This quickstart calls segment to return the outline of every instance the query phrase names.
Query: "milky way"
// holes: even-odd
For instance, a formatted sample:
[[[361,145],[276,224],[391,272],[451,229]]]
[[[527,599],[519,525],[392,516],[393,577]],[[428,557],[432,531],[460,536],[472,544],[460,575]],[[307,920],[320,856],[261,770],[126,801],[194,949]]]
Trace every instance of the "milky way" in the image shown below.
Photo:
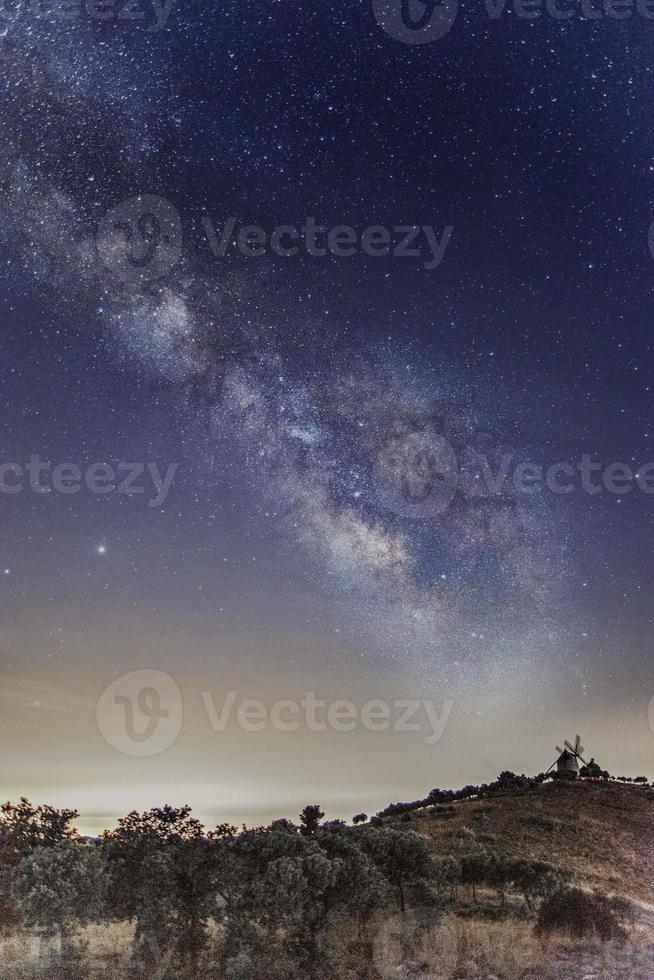
[[[65,28],[25,16],[4,31],[2,58],[7,71],[2,112],[2,230],[17,291],[40,290],[60,313],[98,325],[122,369],[134,362],[196,421],[197,443],[184,451],[231,459],[236,493],[240,481],[254,488],[284,534],[289,554],[301,555],[316,588],[349,604],[352,618],[410,664],[473,659],[502,647],[517,662],[530,662],[576,621],[566,606],[570,580],[578,579],[561,501],[506,490],[491,497],[470,493],[483,458],[496,468],[507,453],[517,460],[537,461],[553,446],[549,421],[522,381],[489,377],[485,362],[461,363],[450,349],[424,358],[419,338],[383,332],[369,337],[339,323],[339,312],[318,313],[301,294],[295,301],[296,274],[279,267],[212,266],[197,233],[202,196],[179,185],[185,154],[193,155],[199,132],[185,130],[183,148],[171,149],[194,100],[176,88],[165,70],[177,38],[103,33],[97,25],[82,22]],[[160,193],[175,200],[185,226],[184,248],[174,267],[152,281],[124,281],[98,253],[96,231],[108,209],[137,193]],[[208,122],[203,162],[219,171],[222,139],[233,166],[214,189],[222,206],[236,183],[234,121],[228,110],[222,117],[223,136]],[[268,134],[280,153],[293,125],[280,115]],[[464,318],[446,302],[432,314],[441,324]],[[246,135],[239,146],[248,173],[252,141]],[[325,210],[334,209],[335,191],[333,185],[320,196]],[[267,180],[280,175],[267,157],[259,162]],[[261,208],[268,216],[279,202],[279,189]],[[206,110],[206,92],[197,96],[196,122]],[[145,86],[137,52],[149,56]],[[330,113],[327,85],[314,98],[326,100],[325,120]],[[353,208],[357,193],[349,188],[342,200]],[[265,305],[271,289],[287,300]],[[114,245],[118,252],[131,246],[119,234]],[[188,39],[189,25],[180,13],[180,32]],[[263,57],[257,34],[253,66]],[[309,295],[320,280],[311,272]],[[294,75],[288,84],[294,94],[299,81]],[[242,207],[244,189],[234,191]],[[509,288],[498,279],[498,294]]]
[[[541,631],[551,637],[565,566],[548,509],[513,490],[487,499],[465,491],[483,459],[536,452],[539,447],[517,442],[518,433],[506,433],[511,404],[499,405],[496,394],[461,379],[447,364],[422,371],[414,352],[401,353],[391,342],[378,352],[324,352],[328,367],[315,371],[299,357],[286,356],[264,325],[251,326],[238,337],[239,352],[222,340],[221,286],[194,274],[191,260],[182,276],[147,285],[117,282],[97,257],[94,238],[73,198],[29,169],[29,161],[20,160],[6,176],[6,225],[32,278],[94,311],[118,350],[143,363],[153,376],[168,381],[206,423],[208,444],[215,442],[223,453],[239,452],[244,469],[240,477],[257,485],[292,544],[311,558],[317,586],[346,591],[356,605],[359,619],[414,664],[454,656],[471,657],[479,634],[489,643],[497,642],[507,628],[528,634],[531,652]],[[453,469],[443,489],[433,485],[430,473],[444,446],[450,448]],[[406,481],[420,479],[421,460],[427,468],[425,487],[413,491]]]

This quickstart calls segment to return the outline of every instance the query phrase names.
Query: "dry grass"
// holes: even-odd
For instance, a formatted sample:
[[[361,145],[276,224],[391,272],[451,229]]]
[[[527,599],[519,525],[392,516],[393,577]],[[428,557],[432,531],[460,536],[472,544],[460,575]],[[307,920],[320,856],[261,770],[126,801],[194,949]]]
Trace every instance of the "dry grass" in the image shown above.
[[[419,964],[422,970],[416,975],[424,980],[461,980],[465,978],[498,978],[504,980],[578,980],[588,975],[595,980],[651,980],[654,975],[654,951],[648,941],[632,940],[624,945],[584,941],[583,943],[562,937],[543,942],[535,937],[532,925],[525,922],[492,922],[460,919],[449,915],[437,926],[426,930],[418,937],[409,937],[401,919],[387,920],[380,930],[375,947],[375,965],[383,980],[392,980],[409,975]]]
[[[458,834],[464,826],[487,830],[494,834],[503,850],[516,857],[528,857],[549,862],[572,871],[584,884],[627,896],[654,905],[654,799],[649,798],[650,790],[634,785],[579,783],[546,783],[533,793],[459,802],[446,820],[435,820],[417,813],[410,826],[429,837],[434,853],[452,854],[462,847]]]
[[[459,919],[450,915],[439,925],[424,931],[411,950],[405,926],[399,918],[387,921],[381,928],[375,947],[375,964],[383,977],[398,977],[403,963],[422,963],[426,973],[432,977],[445,980],[472,975],[481,969],[509,980],[516,980],[543,963],[543,948],[534,936],[532,927],[524,923],[505,922],[493,923]]]
[[[412,915],[405,918],[398,916],[380,920],[374,930],[373,958],[374,972],[368,971],[367,976],[376,980],[400,980],[412,977],[416,980],[586,980],[654,980],[654,935],[651,929],[637,929],[625,944],[581,941],[559,936],[544,941],[537,938],[530,922],[507,919],[500,922],[463,918],[450,914],[432,927],[420,927]],[[182,978],[164,968],[139,976],[129,965],[132,929],[127,925],[111,924],[87,928],[79,934],[76,944],[78,953],[66,971],[57,966],[56,956],[48,959],[48,947],[28,935],[15,936],[0,943],[0,980],[178,980]],[[336,955],[342,955],[342,969],[337,969],[339,980],[355,980],[367,974],[352,955],[358,941],[353,923],[343,922],[330,936]],[[208,980],[205,970],[189,980]],[[212,970],[212,980],[221,980]]]

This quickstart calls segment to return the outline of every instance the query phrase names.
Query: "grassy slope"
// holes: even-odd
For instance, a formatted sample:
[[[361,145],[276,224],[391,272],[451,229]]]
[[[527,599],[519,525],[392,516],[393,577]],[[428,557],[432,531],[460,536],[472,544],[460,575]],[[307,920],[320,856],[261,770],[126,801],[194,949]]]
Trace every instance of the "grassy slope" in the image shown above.
[[[626,785],[585,783],[565,784],[548,783],[527,795],[512,795],[483,800],[464,801],[455,805],[455,813],[438,821],[415,813],[412,827],[430,838],[435,854],[457,853],[462,845],[455,835],[465,826],[489,832],[497,837],[495,846],[514,856],[527,857],[550,862],[574,872],[583,883],[654,905],[654,799],[647,798],[648,789]],[[540,818],[554,822],[553,830],[539,825]]]

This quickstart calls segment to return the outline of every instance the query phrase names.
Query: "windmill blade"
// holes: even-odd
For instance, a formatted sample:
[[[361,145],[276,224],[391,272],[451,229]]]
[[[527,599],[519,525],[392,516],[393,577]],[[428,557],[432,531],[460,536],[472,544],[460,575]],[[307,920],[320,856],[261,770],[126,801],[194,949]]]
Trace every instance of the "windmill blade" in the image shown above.
[[[555,748],[557,752],[561,755],[563,754],[563,750],[560,746],[556,746]]]
[[[567,740],[565,740],[564,744],[567,750],[572,754],[577,757],[581,758],[581,754],[584,750],[584,747],[580,745],[577,741],[574,746]]]
[[[584,747],[581,744],[581,739],[577,734],[574,747],[567,739],[564,742],[566,749],[575,756],[583,761],[582,756],[583,751],[585,751]]]
[[[584,758],[582,757],[580,753],[577,753],[577,756],[582,763],[587,766],[588,764]]]

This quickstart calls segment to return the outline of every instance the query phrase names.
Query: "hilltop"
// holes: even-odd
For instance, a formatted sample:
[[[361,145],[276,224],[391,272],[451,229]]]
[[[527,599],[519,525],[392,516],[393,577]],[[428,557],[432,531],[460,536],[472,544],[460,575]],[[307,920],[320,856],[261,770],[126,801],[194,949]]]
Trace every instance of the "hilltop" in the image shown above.
[[[583,884],[630,898],[641,904],[654,905],[654,792],[647,787],[577,780],[573,782],[548,782],[531,791],[460,801],[449,807],[415,811],[412,815],[412,828],[428,837],[431,850],[438,855],[457,854],[462,850],[461,830],[468,827],[489,838],[490,843],[514,857],[545,861],[573,872]]]
[[[160,969],[186,980],[210,976],[227,980],[357,980],[582,980],[650,980],[654,977],[653,788],[603,780],[542,780],[503,772],[493,783],[454,791],[434,789],[425,800],[392,804],[369,820],[359,813],[349,827],[342,821],[326,821],[319,804],[305,805],[298,825],[282,818],[265,827],[240,829],[224,823],[208,834],[188,806],[155,808],[142,814],[132,811],[101,839],[81,840],[71,826],[77,812],[33,805],[27,799],[1,806],[0,951],[3,957],[2,979],[144,980]]]

